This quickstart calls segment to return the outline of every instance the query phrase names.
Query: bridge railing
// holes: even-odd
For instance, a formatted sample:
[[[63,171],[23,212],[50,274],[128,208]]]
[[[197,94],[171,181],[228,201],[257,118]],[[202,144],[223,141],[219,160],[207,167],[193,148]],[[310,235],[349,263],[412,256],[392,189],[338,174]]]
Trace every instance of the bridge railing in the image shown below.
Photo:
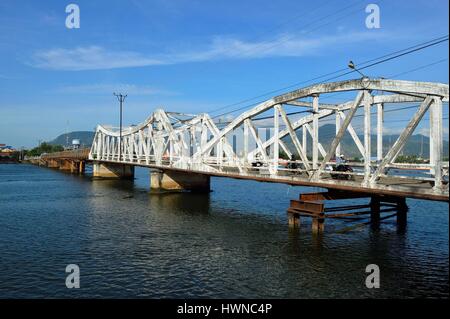
[[[80,149],[63,151],[50,153],[41,154],[40,158],[43,159],[68,159],[83,160],[87,160],[89,157],[90,148],[82,148]]]

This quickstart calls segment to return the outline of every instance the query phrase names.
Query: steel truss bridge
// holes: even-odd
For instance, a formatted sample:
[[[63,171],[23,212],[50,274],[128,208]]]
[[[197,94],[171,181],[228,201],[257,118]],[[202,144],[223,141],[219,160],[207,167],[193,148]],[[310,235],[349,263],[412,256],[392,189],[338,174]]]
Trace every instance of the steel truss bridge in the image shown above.
[[[153,168],[165,171],[174,171],[307,186],[323,187],[328,189],[448,201],[449,196],[448,175],[448,162],[443,162],[443,107],[448,107],[449,89],[448,84],[365,78],[313,85],[274,97],[244,112],[224,125],[217,124],[209,114],[185,115],[157,109],[141,124],[120,130],[98,125],[88,159],[100,163],[116,163]],[[429,162],[425,164],[401,163],[396,162],[406,143],[428,112],[430,145]],[[413,103],[418,107],[411,111],[406,125],[401,131],[398,138],[388,150],[383,145],[385,108],[386,104],[395,109]],[[361,156],[362,162],[349,164],[354,168],[353,172],[342,172],[340,177],[348,174],[348,178],[335,178],[330,170],[337,165],[333,158],[346,153],[342,140],[347,131]],[[336,124],[335,134],[330,145],[323,145],[319,142],[320,128],[323,123],[330,120]],[[322,103],[340,91],[351,97],[349,101],[342,103]],[[270,127],[271,136],[265,139],[258,132],[256,121],[264,121],[266,127]],[[359,113],[363,123],[362,133],[358,134],[354,124]],[[303,111],[290,113],[285,110],[289,107],[298,107]],[[412,174],[410,170],[420,170],[424,174]],[[280,151],[287,155],[288,159],[280,158]],[[243,146],[236,149],[236,140]]]

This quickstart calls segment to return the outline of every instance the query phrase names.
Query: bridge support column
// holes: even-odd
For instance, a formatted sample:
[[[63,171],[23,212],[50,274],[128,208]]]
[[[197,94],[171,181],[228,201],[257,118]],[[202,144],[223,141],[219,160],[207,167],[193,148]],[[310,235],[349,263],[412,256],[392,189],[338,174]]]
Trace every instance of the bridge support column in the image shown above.
[[[322,211],[321,213],[316,213],[314,217],[313,215],[312,222],[312,232],[315,233],[321,233],[324,231],[325,221],[325,215]]]
[[[371,215],[371,220],[377,222],[378,222],[380,218],[381,206],[381,201],[379,197],[377,196],[372,196],[371,199],[370,203]]]
[[[47,167],[52,168],[59,168],[59,164],[56,160],[52,159],[48,160],[47,161]]]
[[[288,212],[288,223],[289,227],[295,228],[299,228],[300,226],[300,214],[291,212]]]
[[[134,179],[134,166],[132,165],[121,164],[109,163],[93,163],[93,177],[104,178],[130,179]]]
[[[300,200],[291,200],[291,204],[288,210],[288,222],[290,227],[300,227],[300,216],[308,217],[312,218],[312,225],[311,223],[313,233],[320,233],[324,231],[324,224],[325,220],[324,205],[322,201],[317,199],[324,194],[318,193],[309,195],[316,195],[316,199],[314,196],[310,196],[314,200],[310,200],[307,196],[300,195]]]
[[[84,174],[85,172],[85,165],[86,165],[85,161],[80,161],[79,164],[78,169],[78,173],[80,174]]]
[[[68,159],[58,160],[59,166],[59,170],[65,171],[74,174],[84,174],[85,163],[84,161],[72,160]]]
[[[290,200],[290,206],[287,211],[288,217],[288,222],[290,227],[296,227],[300,226],[300,217],[310,217],[312,220],[312,233],[320,233],[324,231],[325,221],[326,218],[343,218],[360,217],[364,215],[370,215],[370,222],[364,222],[362,225],[370,224],[374,231],[378,229],[382,220],[396,216],[398,231],[401,232],[406,229],[408,207],[406,202],[406,198],[397,196],[358,192],[330,190],[326,192],[310,193],[300,194],[299,200]],[[324,201],[329,201],[360,198],[366,198],[371,197],[370,204],[362,204],[338,206],[325,208]]]
[[[397,202],[397,227],[399,231],[403,231],[406,229],[407,221],[407,217],[408,207],[406,203],[406,199],[404,198],[399,198]]]
[[[165,170],[167,171],[157,170],[151,170],[150,175],[150,185],[151,191],[156,192],[166,192],[181,191],[210,192],[210,176],[203,174]]]
[[[77,170],[77,166],[75,162],[71,160],[64,160],[64,159],[59,161],[59,169],[65,171],[69,171],[72,173],[76,172]]]

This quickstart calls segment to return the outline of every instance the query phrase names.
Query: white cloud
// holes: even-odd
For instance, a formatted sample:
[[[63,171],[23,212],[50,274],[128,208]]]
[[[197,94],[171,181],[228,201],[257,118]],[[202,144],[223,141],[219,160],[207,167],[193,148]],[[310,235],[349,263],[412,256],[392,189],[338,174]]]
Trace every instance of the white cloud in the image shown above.
[[[384,127],[382,132],[386,135],[397,135],[401,134],[404,130],[405,129],[405,125],[400,125],[397,127]],[[419,134],[428,137],[430,136],[430,131],[429,127],[420,127],[422,128],[417,128],[413,133],[413,135],[417,135]],[[447,140],[449,135],[449,127],[445,126],[443,128],[443,132],[444,140]]]
[[[416,132],[414,133],[419,134],[429,137],[430,135],[430,129],[427,127],[423,127],[425,128],[416,129]]]
[[[101,95],[106,94],[111,94],[114,92],[126,92],[127,94],[138,95],[176,95],[175,92],[168,91],[148,86],[144,86],[132,84],[120,83],[101,83],[97,84],[78,85],[72,86],[65,86],[58,89],[57,90],[58,93],[91,94]]]
[[[115,52],[106,50],[98,46],[91,46],[87,47],[80,47],[72,49],[53,49],[46,51],[35,52],[33,66],[40,68],[58,70],[68,70],[72,71],[121,68],[146,66],[164,64],[163,62],[153,58],[143,56],[137,52],[121,51]]]
[[[418,134],[421,134],[428,137],[430,136],[430,131],[429,127],[425,127],[415,131],[418,131],[414,133]],[[447,126],[443,126],[442,131],[442,135],[443,133],[444,140],[448,140],[449,132],[449,127]]]
[[[383,127],[383,134],[386,135],[397,135],[401,134],[401,133],[404,129],[404,127],[385,127],[387,126]]]
[[[366,32],[347,33],[345,34],[308,38],[297,35],[284,34],[274,39],[256,42],[250,42],[228,37],[215,37],[209,45],[200,49],[180,50],[163,53],[145,55],[139,52],[127,51],[114,51],[98,46],[79,47],[71,49],[60,48],[36,52],[33,56],[32,66],[45,69],[74,71],[108,69],[162,65],[228,59],[243,59],[277,57],[296,57],[320,54],[338,48],[346,47],[351,44],[360,43],[384,36],[380,33]]]

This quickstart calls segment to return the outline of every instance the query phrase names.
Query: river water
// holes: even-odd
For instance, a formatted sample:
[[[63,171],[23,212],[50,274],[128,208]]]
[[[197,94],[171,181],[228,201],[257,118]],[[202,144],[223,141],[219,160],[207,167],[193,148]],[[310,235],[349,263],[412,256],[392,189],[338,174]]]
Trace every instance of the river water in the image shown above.
[[[135,181],[92,180],[90,176],[76,176],[45,168],[22,164],[0,165],[0,298],[75,298],[98,297],[125,298],[131,297],[162,298],[375,298],[449,297],[448,204],[409,199],[408,223],[406,229],[397,229],[395,217],[381,222],[381,228],[359,227],[342,232],[349,224],[339,220],[326,221],[326,232],[320,236],[311,235],[309,220],[304,222],[300,231],[288,229],[286,215],[289,199],[297,198],[299,193],[316,189],[213,177],[211,194],[149,194],[149,175],[147,169],[137,168]],[[80,267],[80,289],[67,289],[65,283],[67,274],[64,270],[69,263]],[[367,264],[377,264],[380,269],[380,289],[368,289],[365,285]],[[350,203],[368,203],[365,198]]]

